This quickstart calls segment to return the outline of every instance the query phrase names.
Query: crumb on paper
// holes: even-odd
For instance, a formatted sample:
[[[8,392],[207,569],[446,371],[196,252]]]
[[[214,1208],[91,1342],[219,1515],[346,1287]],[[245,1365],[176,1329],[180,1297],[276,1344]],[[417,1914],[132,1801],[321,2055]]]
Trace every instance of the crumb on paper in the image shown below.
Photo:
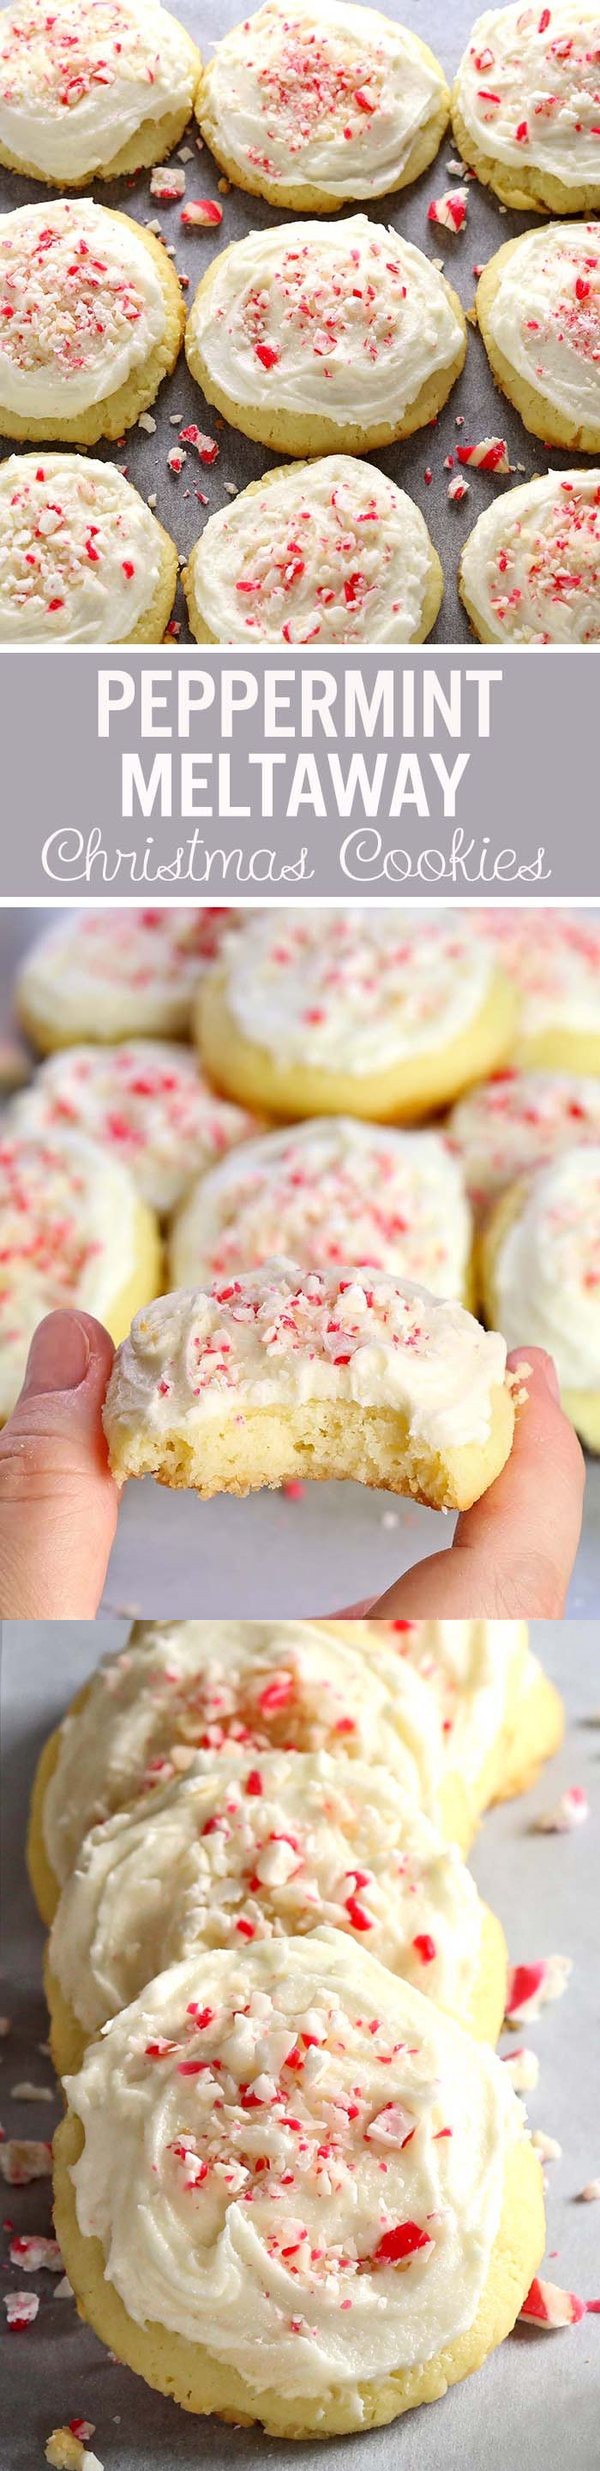
[[[29,2139],[9,2139],[0,2148],[0,2177],[8,2184],[14,2186],[25,2185],[37,2179],[52,2177],[52,2150],[49,2142]]]
[[[68,2427],[53,2430],[45,2445],[45,2458],[52,2471],[104,2471],[95,2453],[89,2451],[83,2440]]]
[[[563,1834],[571,1832],[584,1823],[589,1815],[589,1803],[583,1787],[573,1786],[564,1791],[553,1808],[539,1814],[532,1822],[532,1832],[546,1834]]]
[[[173,165],[157,165],[152,170],[150,180],[150,192],[152,196],[167,203],[177,201],[185,194],[186,178],[184,169],[179,170]]]
[[[56,2098],[53,2089],[43,2085],[39,2085],[29,2080],[23,2080],[11,2087],[11,2095],[13,2099],[26,2102],[51,2102]]]
[[[6,2312],[8,2329],[13,2332],[19,2332],[27,2329],[36,2319],[40,2304],[39,2296],[30,2291],[17,2291],[3,2295],[3,2305]]]

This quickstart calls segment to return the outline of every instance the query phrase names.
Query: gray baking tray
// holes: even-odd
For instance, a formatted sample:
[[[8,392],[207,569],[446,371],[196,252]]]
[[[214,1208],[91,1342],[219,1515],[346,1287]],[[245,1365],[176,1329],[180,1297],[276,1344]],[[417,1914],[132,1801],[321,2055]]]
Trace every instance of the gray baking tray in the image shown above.
[[[149,1479],[126,1486],[101,1610],[167,1618],[197,1614],[200,1598],[203,1613],[243,1618],[316,1613],[343,1607],[383,1592],[408,1566],[449,1543],[454,1521],[407,1501],[351,1484],[312,1484],[299,1501],[266,1492],[238,1501],[224,1496],[204,1504],[191,1494],[159,1488]],[[27,947],[64,914],[59,910],[0,908],[0,1039],[14,1031],[11,991],[18,962]],[[600,1460],[588,1460],[584,1529],[568,1601],[569,1613],[585,1615],[600,1611]]]
[[[549,468],[567,469],[574,459],[529,437],[514,409],[496,391],[479,335],[470,328],[466,367],[436,423],[373,458],[389,476],[409,491],[424,512],[445,572],[445,597],[431,640],[450,643],[469,642],[471,632],[455,586],[461,548],[478,515],[497,493]],[[249,441],[217,419],[189,375],[183,352],[173,376],[161,388],[153,413],[158,425],[153,437],[134,426],[122,451],[100,445],[93,453],[117,460],[144,497],[156,493],[156,511],[186,556],[210,514],[227,502],[226,481],[241,489],[282,458]],[[372,217],[401,231],[430,257],[444,258],[444,269],[468,310],[476,292],[473,268],[485,262],[503,242],[527,228],[536,217],[502,212],[495,198],[470,181],[467,227],[459,236],[427,223],[428,201],[456,183],[446,165],[457,153],[449,130],[434,164],[413,187],[374,204]],[[187,199],[206,194],[224,206],[220,230],[186,235],[180,223],[180,204],[162,205],[150,195],[150,174],[89,187],[87,194],[142,221],[157,217],[167,242],[174,244],[177,269],[189,279],[188,303],[215,251],[255,230],[294,218],[232,187],[227,197],[219,198],[220,169],[206,148],[198,155],[192,131],[184,142],[194,144],[194,159],[186,167]],[[390,0],[389,11],[424,37],[440,59],[450,84],[478,11],[477,0]],[[499,433],[507,440],[511,463],[520,468],[504,481],[473,470],[469,494],[460,506],[448,502],[449,473],[443,463],[458,444]],[[244,15],[240,0],[178,0],[173,13],[187,26],[203,54]],[[202,467],[191,449],[179,479],[170,475],[165,458],[179,434],[170,417],[180,411],[183,425],[194,419],[220,442],[219,461],[209,469]],[[0,168],[0,210],[5,211],[52,193]],[[182,589],[175,608],[183,642],[190,641]],[[202,510],[193,492],[203,489],[209,504]],[[464,418],[464,427],[457,432],[456,415]]]
[[[274,2471],[296,2462],[306,2471],[404,2471],[445,2471],[456,2462],[469,2471],[564,2471],[598,2471],[600,2412],[600,2318],[552,2335],[521,2327],[476,2377],[439,2402],[366,2437],[290,2449],[264,2436],[190,2418],[109,2359],[94,2335],[78,2323],[72,2301],[55,2298],[51,2277],[40,2275],[29,2286],[41,2293],[38,2319],[20,2338],[0,2330],[4,2375],[0,2375],[0,2461],[3,2471],[37,2471],[50,2429],[79,2414],[95,2423],[94,2448],[106,2471],[222,2471],[255,2471],[264,2462]],[[577,2202],[582,2185],[600,2172],[597,2059],[600,1982],[597,1882],[600,1862],[600,1733],[590,1722],[600,1703],[599,1632],[591,1622],[532,1626],[533,1643],[565,1695],[569,1720],[566,1744],[528,1796],[489,1815],[480,1832],[472,1863],[480,1889],[500,1914],[514,1960],[558,1952],[574,1960],[566,1996],[517,2038],[535,2047],[540,2057],[540,2088],[528,2099],[531,2122],[559,2139],[563,2159],[548,2166],[547,2276],[588,2299],[600,2294],[600,2205]],[[7,2133],[49,2136],[58,2107],[11,2103],[9,2087],[24,2078],[50,2085],[51,2068],[39,2049],[47,2028],[40,1982],[42,1939],[25,1876],[23,1848],[27,1801],[35,1759],[45,1736],[97,1659],[101,1641],[94,1625],[5,1624],[2,1675],[3,1739],[3,1970],[1,2007],[14,2018],[13,2034],[0,2045],[0,2116]],[[572,1782],[586,1787],[591,1807],[589,1823],[568,1837],[533,1835],[531,1819]],[[50,2229],[49,2184],[43,2181],[25,2190],[5,2190],[2,2211],[24,2232]],[[126,1625],[110,1622],[102,1635],[103,1650],[121,1645]],[[25,2279],[3,2267],[2,2291]]]

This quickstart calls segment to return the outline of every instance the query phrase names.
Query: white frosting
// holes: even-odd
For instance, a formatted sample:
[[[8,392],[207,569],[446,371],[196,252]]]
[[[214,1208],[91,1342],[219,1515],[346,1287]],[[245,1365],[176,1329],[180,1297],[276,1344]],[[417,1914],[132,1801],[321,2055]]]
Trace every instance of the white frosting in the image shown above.
[[[164,1972],[87,2053],[80,2074],[66,2082],[71,2107],[83,2123],[86,2142],[72,2173],[79,2229],[101,2239],[107,2274],[135,2322],[159,2321],[238,2372],[253,2392],[326,2399],[334,2390],[354,2398],[357,2428],[365,2415],[360,2385],[431,2359],[473,2323],[487,2280],[501,2213],[507,2156],[523,2133],[523,2113],[500,2061],[372,1957],[335,1931],[200,1956]],[[409,2223],[423,2242],[396,2268]],[[180,2072],[197,2061],[199,2074]]]
[[[387,1652],[391,1647],[416,1670],[434,1693],[440,1710],[447,1765],[453,1772],[457,1771],[476,1798],[486,1763],[501,1746],[506,1727],[513,1722],[515,1697],[524,1685],[528,1666],[535,1660],[529,1655],[527,1625],[517,1622],[455,1621],[373,1622],[370,1626],[370,1653],[377,1655],[382,1641]]]
[[[50,0],[19,0],[0,15],[0,145],[52,182],[85,180],[114,157],[144,124],[191,110],[195,83],[194,61],[184,29],[153,0]]]
[[[579,221],[541,226],[523,234],[498,270],[498,287],[487,311],[488,334],[514,370],[569,423],[597,427],[600,435],[600,225]]]
[[[83,1706],[61,1726],[57,1763],[45,1794],[43,1825],[46,1853],[61,1886],[72,1871],[87,1831],[145,1793],[153,1792],[190,1764],[196,1749],[209,1751],[213,1760],[224,1750],[293,1750],[311,1753],[324,1749],[386,1765],[415,1800],[435,1816],[443,1762],[438,1708],[420,1676],[408,1666],[399,1674],[395,1658],[379,1659],[376,1672],[353,1642],[312,1623],[207,1621],[137,1625],[122,1653],[104,1660],[93,1676]]]
[[[478,909],[472,913],[472,934],[479,948],[483,939],[494,952],[499,964],[517,986],[522,1003],[520,1030],[527,1037],[559,1030],[600,1035],[600,921],[589,912],[570,915],[559,910],[540,910],[536,918],[536,933],[532,936],[530,916],[526,910],[497,908],[493,910]]]
[[[441,1134],[376,1127],[353,1119],[333,1117],[309,1122],[245,1145],[243,1155],[227,1160],[193,1187],[176,1221],[170,1243],[170,1272],[174,1286],[187,1287],[266,1262],[279,1247],[311,1269],[349,1259],[418,1280],[435,1294],[464,1297],[470,1262],[471,1224],[460,1172]]]
[[[394,430],[433,372],[449,367],[461,350],[464,334],[443,279],[431,261],[400,234],[359,215],[333,225],[304,221],[254,232],[222,254],[208,293],[200,286],[190,313],[188,338],[200,350],[210,377],[238,404],[326,418],[344,428],[351,421],[371,428],[382,422]]]
[[[0,1418],[8,1416],[20,1388],[31,1338],[43,1315],[57,1307],[81,1307],[104,1322],[116,1297],[134,1275],[137,1254],[136,1193],[125,1167],[108,1159],[92,1143],[64,1134],[35,1142],[4,1127],[0,1147]]]
[[[405,913],[394,905],[387,909],[284,910],[247,919],[241,939],[226,946],[225,997],[237,1031],[281,1061],[359,1077],[392,1069],[413,1056],[440,1051],[474,1022],[489,996],[492,980],[490,956],[470,927],[441,915],[433,921]]]
[[[598,108],[600,65],[600,20],[596,0],[551,0],[551,6],[524,7],[516,0],[514,5],[486,11],[476,22],[457,76],[457,100],[461,116],[478,152],[520,173],[538,171],[574,190],[600,181],[600,120]]]
[[[492,1428],[492,1391],[504,1381],[506,1350],[500,1334],[487,1332],[459,1304],[441,1301],[413,1284],[376,1271],[303,1272],[297,1264],[273,1259],[262,1268],[213,1285],[205,1292],[176,1291],[138,1314],[113,1366],[105,1409],[106,1430],[111,1445],[137,1428],[159,1448],[172,1431],[198,1439],[207,1420],[221,1424],[247,1409],[296,1408],[317,1400],[399,1412],[406,1417],[412,1441],[439,1452],[471,1443],[486,1445]]]
[[[577,1144],[600,1144],[600,1079],[538,1072],[505,1072],[465,1096],[453,1110],[448,1120],[447,1135],[460,1158],[472,1203],[478,1211],[509,1184],[536,1167],[548,1162],[563,1149]]]
[[[299,191],[317,189],[332,199],[372,198],[399,184],[420,131],[445,103],[445,82],[441,71],[408,29],[394,24],[378,11],[338,0],[300,0],[295,8],[282,0],[266,0],[266,5],[224,37],[205,73],[202,109],[217,129],[220,152],[259,188],[262,180]]]
[[[600,470],[586,472],[550,473],[496,498],[482,511],[462,553],[462,581],[470,603],[495,642],[580,644],[600,641]]]
[[[521,1204],[498,1249],[494,1266],[494,1285],[498,1313],[508,1346],[540,1345],[553,1353],[562,1389],[586,1392],[600,1390],[600,1146],[566,1151],[534,1176]]]
[[[217,1096],[203,1076],[193,1050],[148,1039],[118,1047],[72,1046],[45,1060],[29,1087],[10,1104],[10,1128],[34,1136],[52,1135],[67,1128],[97,1142],[126,1165],[140,1195],[163,1217],[181,1200],[193,1176],[203,1175],[228,1149],[255,1129],[255,1119]]]
[[[115,393],[162,340],[167,315],[160,272],[136,223],[90,201],[61,200],[22,207],[0,218],[0,405],[24,420],[75,416]]]
[[[393,481],[356,457],[338,455],[315,460],[309,467],[290,468],[224,506],[211,517],[191,554],[190,567],[196,601],[213,637],[220,642],[402,643],[414,640],[421,623],[430,568],[431,542],[420,509]]]
[[[19,645],[49,641],[113,644],[126,640],[152,602],[161,574],[161,537],[151,511],[115,466],[69,453],[53,453],[9,457],[0,467],[0,641]]]
[[[104,1041],[138,1035],[185,1036],[188,1031],[192,1001],[204,968],[217,954],[225,923],[230,927],[233,913],[219,908],[182,908],[169,904],[158,909],[133,908],[73,911],[30,949],[18,980],[19,997],[33,1029],[36,1021],[66,1043],[87,1038]]]
[[[323,1922],[365,1940],[371,1953],[455,2015],[476,2012],[480,1964],[482,1910],[473,1881],[454,1847],[449,1847],[389,1769],[329,1754],[270,1751],[257,1754],[198,1754],[188,1772],[130,1812],[121,1812],[88,1835],[61,1898],[50,1939],[50,1968],[86,2034],[95,2032],[166,1966],[200,1948],[233,1947],[268,1937],[306,1933]]]

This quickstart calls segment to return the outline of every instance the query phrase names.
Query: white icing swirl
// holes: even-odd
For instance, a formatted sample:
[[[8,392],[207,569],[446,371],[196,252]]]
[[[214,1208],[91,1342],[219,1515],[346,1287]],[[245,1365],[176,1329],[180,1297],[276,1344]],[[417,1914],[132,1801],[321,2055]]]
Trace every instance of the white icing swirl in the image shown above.
[[[505,1072],[464,1097],[448,1118],[447,1136],[461,1161],[471,1201],[478,1212],[508,1184],[575,1144],[600,1144],[600,1080],[591,1077],[537,1072]]]
[[[16,1135],[6,1126],[0,1142],[0,1419],[8,1416],[20,1388],[31,1338],[43,1315],[58,1307],[81,1307],[103,1322],[134,1274],[137,1253],[136,1194],[125,1167],[107,1158],[95,1145],[67,1134],[36,1140]]]
[[[317,1119],[246,1145],[242,1156],[228,1160],[195,1185],[181,1211],[171,1236],[170,1267],[174,1286],[186,1287],[265,1262],[279,1246],[312,1269],[350,1259],[420,1281],[436,1294],[464,1297],[469,1272],[471,1225],[460,1174],[441,1134],[374,1127],[349,1118]]]
[[[486,11],[476,22],[457,76],[457,104],[470,137],[480,153],[520,173],[536,170],[574,190],[600,181],[600,20],[596,0],[551,0],[551,6],[524,7],[516,0],[514,5]]]
[[[227,1150],[256,1129],[256,1120],[220,1097],[209,1086],[191,1049],[148,1039],[113,1048],[74,1045],[45,1060],[28,1089],[11,1103],[10,1128],[38,1137],[68,1129],[93,1139],[126,1165],[140,1195],[163,1217],[178,1204],[194,1175],[204,1175]]]
[[[322,1749],[386,1765],[411,1797],[435,1817],[443,1764],[439,1714],[432,1695],[412,1668],[398,1673],[395,1659],[379,1659],[376,1672],[348,1638],[310,1622],[202,1622],[137,1624],[122,1652],[104,1660],[93,1676],[82,1707],[68,1716],[60,1730],[57,1762],[45,1795],[43,1818],[44,1843],[53,1872],[62,1886],[74,1867],[83,1840],[90,1828],[188,1768],[196,1750],[207,1750],[213,1760],[233,1749],[261,1754],[270,1749],[314,1753]]]
[[[552,1164],[539,1170],[526,1189],[518,1211],[500,1242],[494,1266],[494,1286],[498,1315],[509,1347],[522,1345],[525,1334],[529,1345],[537,1345],[553,1353],[562,1390],[587,1392],[600,1390],[600,1146],[564,1151]]]
[[[357,458],[338,455],[315,460],[308,468],[290,469],[246,492],[211,516],[189,559],[194,592],[202,616],[217,642],[357,643],[412,642],[421,624],[432,548],[420,508],[391,480]]]
[[[84,2148],[73,2174],[79,2229],[101,2240],[109,2276],[135,2323],[158,2321],[237,2370],[252,2391],[326,2399],[332,2387],[354,2397],[357,2428],[365,2415],[360,2386],[435,2357],[473,2322],[487,2279],[501,2212],[507,2155],[523,2134],[523,2113],[500,2061],[377,1961],[335,1931],[299,1939],[264,1941],[241,1956],[227,1950],[201,1956],[164,1972],[88,2051],[78,2077],[66,2081],[70,2105],[84,2125]]]
[[[58,1043],[86,1039],[105,1041],[139,1035],[183,1037],[188,1033],[191,1005],[203,970],[216,956],[225,924],[231,928],[232,912],[221,909],[181,908],[170,904],[159,909],[143,908],[72,911],[35,945],[27,956],[18,981],[19,998],[33,1032],[37,1021]]]
[[[161,573],[161,537],[151,511],[115,466],[73,454],[47,453],[9,458],[0,467],[0,643],[24,644],[51,641],[111,644],[124,642],[152,602]]]
[[[252,1408],[294,1408],[318,1400],[396,1411],[406,1416],[411,1439],[436,1452],[470,1443],[486,1445],[492,1429],[492,1393],[505,1379],[506,1350],[500,1334],[487,1332],[458,1304],[434,1298],[419,1287],[377,1271],[303,1272],[296,1263],[272,1260],[262,1268],[213,1285],[205,1293],[178,1291],[137,1314],[129,1337],[117,1352],[107,1395],[104,1421],[110,1443],[140,1427],[159,1444],[174,1430],[198,1438],[204,1424]]]
[[[121,1812],[88,1835],[61,1898],[50,1939],[50,1968],[86,2034],[95,2032],[164,1968],[200,1948],[235,1947],[274,1936],[304,1934],[323,1923],[365,1940],[372,1954],[455,2015],[476,2012],[481,1948],[482,1910],[473,1881],[456,1849],[448,1846],[389,1769],[329,1754],[269,1751],[257,1754],[197,1754],[188,1772],[131,1811]]]
[[[498,268],[498,286],[486,312],[490,336],[512,368],[570,424],[600,428],[600,226],[593,222],[551,223],[524,233]]]
[[[517,1622],[455,1621],[407,1621],[370,1623],[370,1653],[377,1655],[382,1642],[418,1672],[436,1698],[439,1707],[447,1764],[453,1773],[458,1772],[480,1807],[478,1791],[487,1763],[496,1753],[501,1770],[503,1736],[513,1723],[515,1702],[534,1661],[528,1650],[527,1624]]]
[[[439,915],[433,923],[392,906],[388,909],[284,910],[247,919],[240,941],[227,943],[225,989],[228,1010],[242,1035],[281,1060],[359,1077],[393,1068],[407,1058],[442,1049],[474,1021],[489,996],[492,976],[490,956],[470,927]]]
[[[520,1031],[529,1038],[548,1030],[600,1034],[600,921],[589,912],[571,916],[559,910],[541,910],[536,917],[536,935],[531,934],[531,917],[525,909],[499,907],[494,910],[478,909],[472,913],[472,934],[479,948],[484,940],[505,971],[515,983],[521,998]]]
[[[463,342],[462,328],[442,276],[422,252],[398,233],[358,215],[329,227],[318,221],[292,223],[253,233],[222,254],[208,293],[200,286],[190,313],[187,338],[200,349],[209,376],[241,407],[252,405],[303,415],[325,415],[332,423],[396,426],[430,377],[456,360]]]
[[[136,223],[94,203],[64,200],[21,207],[0,219],[0,405],[23,419],[71,418],[115,393],[150,354],[163,336],[167,314],[159,270]]]
[[[144,124],[191,110],[195,83],[194,57],[183,29],[155,0],[51,0],[20,0],[0,15],[0,143],[5,150],[52,182],[84,180],[113,159]]]
[[[462,553],[461,580],[470,603],[495,642],[580,644],[600,641],[600,470],[586,472],[550,473],[503,494],[482,511]]]
[[[445,103],[444,75],[408,29],[396,25],[377,11],[340,0],[300,0],[300,5],[288,7],[285,0],[266,0],[266,5],[223,38],[205,72],[202,111],[214,123],[223,156],[260,186],[261,175],[272,185],[308,191],[315,188],[332,199],[377,197],[399,183],[419,132]]]

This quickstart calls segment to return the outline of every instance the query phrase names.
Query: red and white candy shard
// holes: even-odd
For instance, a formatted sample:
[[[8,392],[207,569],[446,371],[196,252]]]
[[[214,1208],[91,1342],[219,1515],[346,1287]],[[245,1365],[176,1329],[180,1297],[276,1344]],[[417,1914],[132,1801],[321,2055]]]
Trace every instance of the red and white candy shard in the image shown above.
[[[3,2302],[7,2317],[8,2329],[14,2332],[24,2330],[35,2321],[39,2310],[40,2300],[35,2293],[24,2291],[16,2291],[4,2295]]]
[[[180,444],[193,446],[203,464],[209,465],[215,462],[220,452],[218,443],[209,435],[201,432],[194,422],[179,431]]]
[[[515,2027],[526,2021],[535,2021],[544,2006],[563,1995],[572,1968],[570,1959],[559,1955],[555,1955],[530,1964],[521,1964],[512,1968],[509,1977],[505,2014],[507,2023]]]
[[[24,2273],[35,2273],[45,2270],[55,2273],[62,2273],[62,2258],[58,2243],[54,2238],[43,2235],[14,2235],[9,2250],[10,2262],[19,2266]]]
[[[459,475],[455,475],[448,486],[447,494],[448,498],[451,502],[459,504],[463,502],[469,492],[469,483]]]
[[[209,199],[190,200],[182,210],[180,219],[183,226],[189,229],[207,229],[216,227],[222,222],[223,214],[223,209],[217,202]]]
[[[457,456],[460,463],[467,466],[493,472],[508,473],[512,468],[510,463],[506,440],[492,435],[474,443],[461,444],[457,448]]]
[[[8,2184],[14,2186],[25,2185],[39,2178],[50,2178],[52,2174],[52,2149],[48,2142],[25,2139],[9,2139],[0,2149],[0,2177]]]
[[[462,231],[466,225],[467,215],[467,191],[465,187],[459,187],[449,190],[430,202],[427,217],[429,222],[455,232]]]
[[[581,2321],[586,2312],[585,2303],[574,2294],[551,2282],[535,2277],[520,2312],[521,2321],[534,2324],[546,2330],[555,2330]]]
[[[158,166],[152,170],[150,181],[151,195],[166,202],[178,201],[185,193],[186,181],[185,171],[174,166]]]
[[[535,1832],[546,1833],[569,1833],[585,1822],[589,1815],[589,1803],[584,1788],[574,1786],[566,1789],[553,1809],[540,1813],[533,1822]]]

